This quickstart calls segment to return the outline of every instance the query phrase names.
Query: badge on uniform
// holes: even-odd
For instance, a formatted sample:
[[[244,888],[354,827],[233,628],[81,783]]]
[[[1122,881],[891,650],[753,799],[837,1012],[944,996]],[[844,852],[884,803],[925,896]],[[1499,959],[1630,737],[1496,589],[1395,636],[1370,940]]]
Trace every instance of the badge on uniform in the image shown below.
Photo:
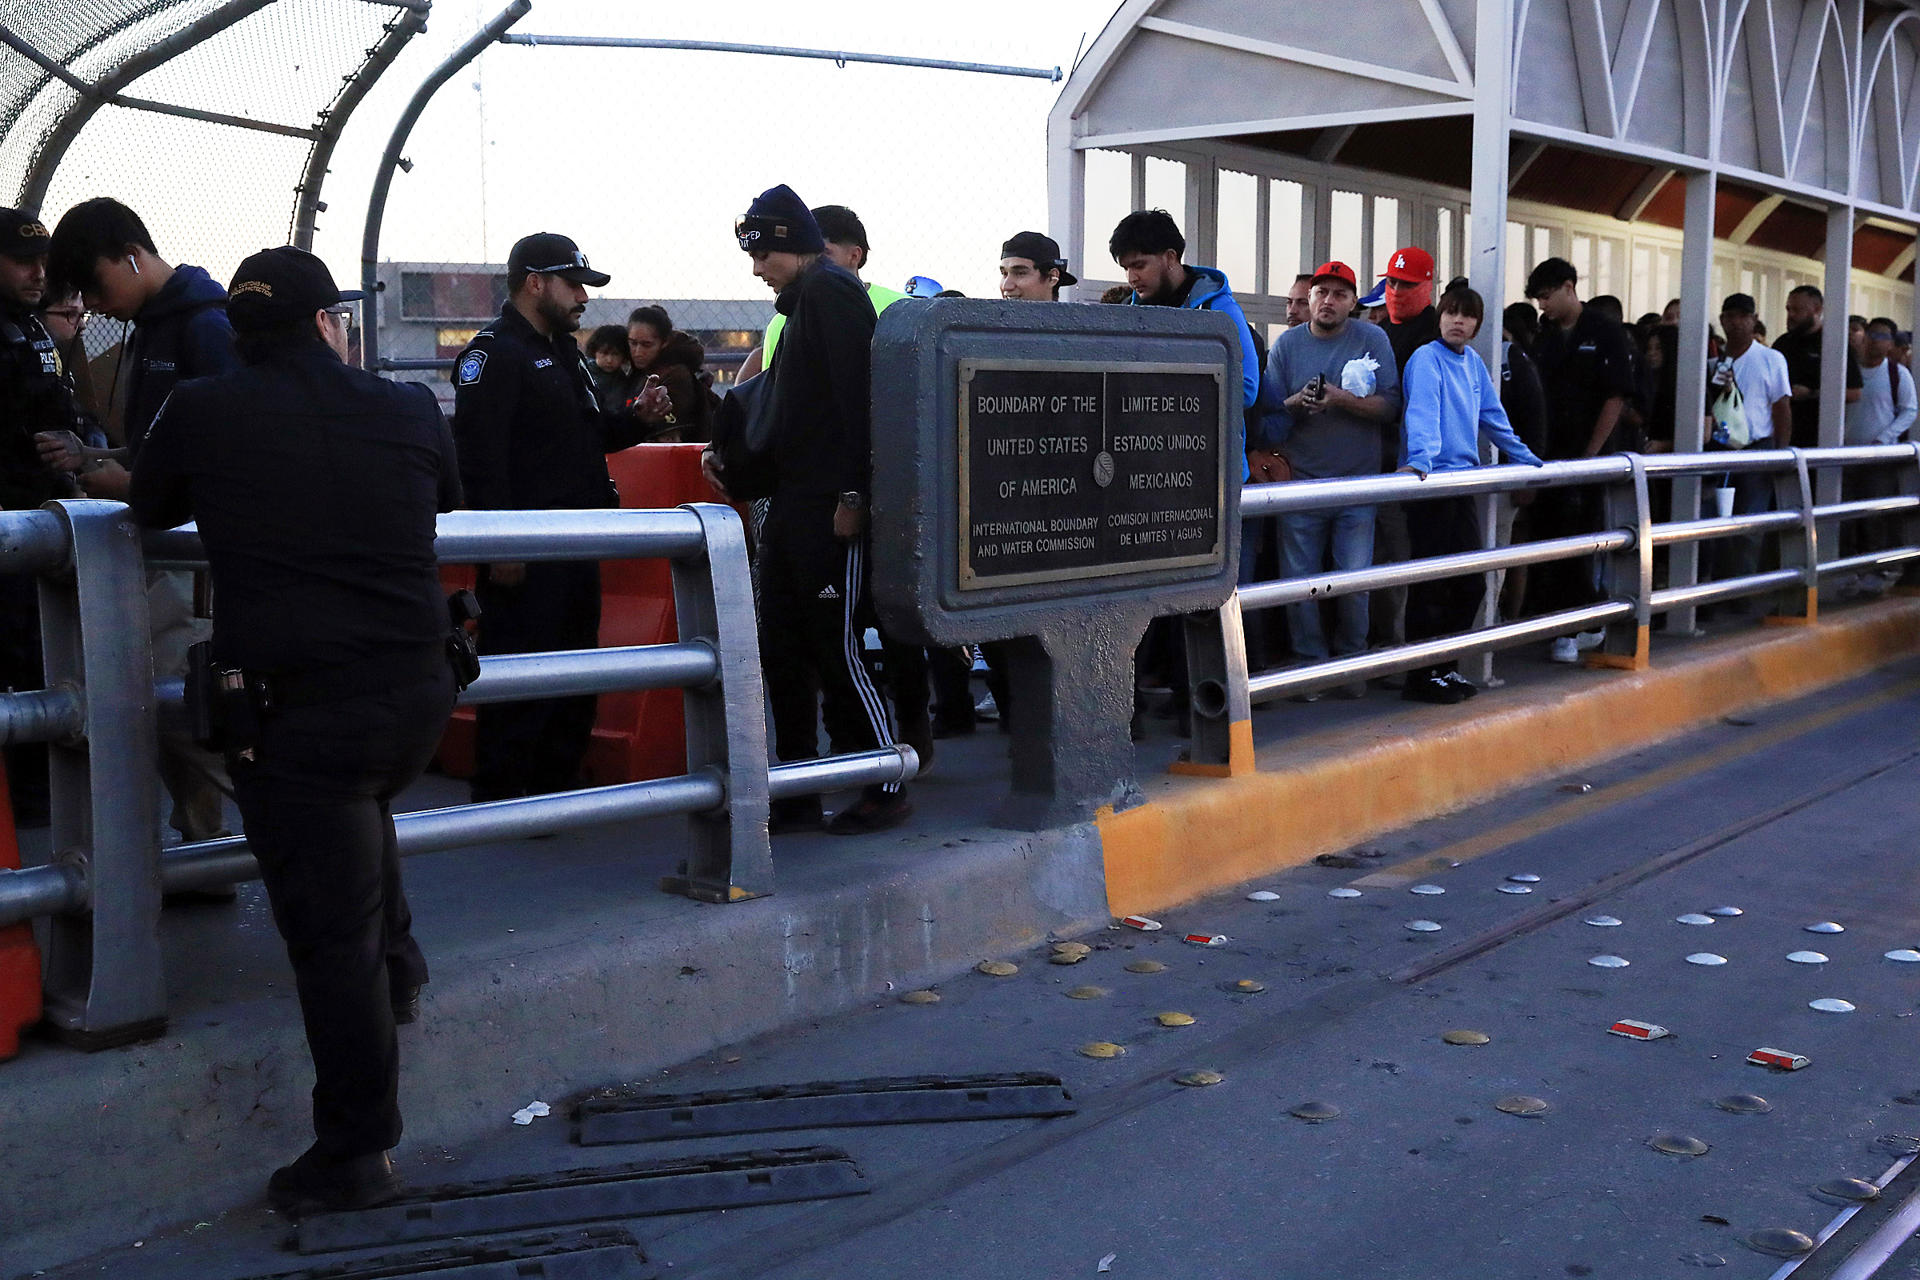
[[[482,351],[471,351],[460,361],[457,371],[457,385],[471,385],[479,382],[486,360],[486,353]]]

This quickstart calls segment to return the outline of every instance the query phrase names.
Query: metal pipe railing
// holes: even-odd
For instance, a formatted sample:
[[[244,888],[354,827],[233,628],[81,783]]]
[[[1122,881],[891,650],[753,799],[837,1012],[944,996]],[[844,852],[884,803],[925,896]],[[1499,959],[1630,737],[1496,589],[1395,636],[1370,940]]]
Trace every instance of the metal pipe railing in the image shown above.
[[[1653,611],[1659,612],[1671,609],[1720,602],[1763,594],[1804,583],[1804,573],[1799,569],[1781,569],[1763,573],[1687,586],[1665,588],[1651,593],[1650,601]]]
[[[1242,610],[1257,610],[1310,601],[1557,560],[1585,554],[1599,554],[1632,548],[1636,537],[1630,530],[1614,530],[1380,565],[1243,586],[1238,593]]]
[[[1818,568],[1819,575],[1850,573],[1885,568],[1907,563],[1920,558],[1920,546],[1906,546],[1898,548],[1861,554],[1822,563]]]
[[[1407,473],[1303,480],[1247,486],[1242,490],[1241,513],[1243,519],[1433,498],[1565,487],[1627,478],[1632,466],[1624,455],[1548,464],[1542,468],[1508,465],[1439,473],[1424,478]]]
[[[481,659],[481,675],[459,698],[461,705],[478,705],[534,698],[594,695],[620,691],[704,687],[717,681],[721,664],[711,645],[698,641],[574,651],[490,655]]]
[[[63,687],[0,694],[0,745],[60,742],[79,738],[84,731],[86,714],[84,701],[73,688]]]
[[[1655,526],[1652,532],[1653,544],[1657,546],[1700,541],[1738,535],[1799,528],[1802,522],[1801,514],[1797,510],[1710,518],[1669,523]]]
[[[72,563],[71,539],[65,524],[55,512],[45,510],[0,511],[0,574],[60,572],[70,568]]]

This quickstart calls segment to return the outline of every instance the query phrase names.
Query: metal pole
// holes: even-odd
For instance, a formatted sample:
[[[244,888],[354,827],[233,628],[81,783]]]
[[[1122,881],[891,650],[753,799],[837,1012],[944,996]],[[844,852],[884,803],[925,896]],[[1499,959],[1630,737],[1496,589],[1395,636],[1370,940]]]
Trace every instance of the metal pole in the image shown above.
[[[1704,415],[1706,402],[1709,322],[1718,300],[1711,298],[1717,189],[1717,173],[1711,169],[1685,176],[1685,202],[1681,278],[1677,293],[1682,302],[1677,347],[1674,451],[1681,454],[1698,453],[1704,448]],[[1702,482],[1697,475],[1672,479],[1669,519],[1685,521],[1699,517]],[[1684,587],[1699,581],[1699,551],[1696,545],[1681,545],[1669,551],[1667,580],[1671,586]],[[1691,606],[1666,611],[1669,634],[1695,633],[1697,616]]]
[[[854,62],[1042,79],[1057,82],[1063,78],[1061,67],[1037,68],[783,46],[655,38],[516,34],[502,36],[499,43],[532,46],[546,45],[580,47],[649,49],[735,53],[832,61],[841,66]]]
[[[319,199],[334,149],[353,112],[411,38],[426,29],[427,5],[404,6],[405,12],[387,28],[358,71],[349,78],[330,106],[320,113],[316,135],[297,191],[290,232],[290,244],[310,251],[317,217],[322,207]]]
[[[1472,205],[1467,230],[1466,272],[1473,288],[1493,305],[1505,295],[1506,256],[1510,248],[1505,241],[1510,183],[1510,151],[1514,6],[1506,0],[1478,0],[1476,18],[1470,200]],[[1489,494],[1475,502],[1483,547],[1490,549],[1499,544],[1499,522],[1508,500]],[[1502,327],[1489,316],[1482,324],[1473,344],[1489,368],[1499,375]],[[1498,575],[1488,574],[1476,623],[1481,629],[1496,624],[1499,616]],[[1497,684],[1491,649],[1477,657],[1468,673],[1483,686]]]
[[[707,686],[719,677],[720,661],[710,644],[685,642],[560,652],[492,655],[482,659],[480,676],[459,699],[460,705],[476,705],[534,698],[593,695],[610,692]]]
[[[70,687],[5,693],[0,693],[0,745],[70,741],[80,738],[85,726],[85,705],[79,694]]]
[[[60,572],[71,565],[71,549],[64,523],[56,513],[46,510],[0,512],[0,573]]]
[[[37,212],[44,200],[51,180],[69,147],[94,114],[123,88],[162,65],[268,6],[273,0],[232,0],[140,50],[109,74],[94,82],[87,92],[80,93],[49,132],[21,185],[17,206]]]
[[[363,235],[361,287],[368,299],[363,320],[364,359],[368,368],[376,365],[380,350],[380,301],[377,295],[377,271],[380,233],[392,178],[412,128],[435,93],[453,76],[499,38],[531,9],[532,0],[513,0],[495,18],[470,37],[422,82],[400,115],[375,174]]]

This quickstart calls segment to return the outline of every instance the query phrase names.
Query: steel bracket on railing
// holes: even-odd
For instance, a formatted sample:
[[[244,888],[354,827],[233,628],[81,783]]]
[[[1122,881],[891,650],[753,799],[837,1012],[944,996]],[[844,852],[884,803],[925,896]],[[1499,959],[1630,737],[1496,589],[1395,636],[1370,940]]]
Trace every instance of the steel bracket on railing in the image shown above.
[[[775,883],[768,828],[770,803],[766,721],[755,609],[743,525],[733,509],[712,503],[684,506],[701,520],[705,536],[705,558],[680,558],[670,562],[680,641],[708,644],[719,658],[718,680],[683,692],[689,774],[712,770],[724,778],[728,798],[719,808],[688,816],[691,849],[683,874],[663,878],[662,890],[709,902],[734,902],[772,894]]]
[[[1789,471],[1775,473],[1771,478],[1775,509],[1785,511],[1799,511],[1801,519],[1797,538],[1783,529],[1778,540],[1780,564],[1783,569],[1799,569],[1802,576],[1802,590],[1778,592],[1776,606],[1763,618],[1766,623],[1776,625],[1807,625],[1817,621],[1819,581],[1819,535],[1814,514],[1813,488],[1805,450],[1793,447],[1794,468]]]
[[[1191,693],[1192,735],[1185,757],[1170,766],[1173,773],[1206,776],[1238,776],[1254,772],[1255,762],[1244,626],[1238,594],[1229,598],[1217,611],[1189,614],[1183,618]]]
[[[1650,500],[1644,459],[1638,454],[1626,454],[1632,470],[1623,480],[1607,485],[1602,494],[1605,529],[1625,529],[1634,533],[1631,542],[1605,555],[1602,578],[1609,598],[1634,601],[1633,613],[1606,625],[1603,644],[1586,658],[1586,665],[1644,671],[1650,664],[1650,641],[1653,539]]]
[[[139,532],[126,507],[114,501],[72,500],[51,504],[66,524],[73,551],[71,572],[39,583],[47,685],[73,684],[84,692],[85,742],[50,745],[52,848],[74,851],[67,861],[85,871],[88,910],[50,917],[45,978],[45,1017],[55,1037],[86,1049],[106,1048],[158,1035],[165,1027],[166,999],[159,936],[161,898],[158,838],[157,730],[147,586]]]

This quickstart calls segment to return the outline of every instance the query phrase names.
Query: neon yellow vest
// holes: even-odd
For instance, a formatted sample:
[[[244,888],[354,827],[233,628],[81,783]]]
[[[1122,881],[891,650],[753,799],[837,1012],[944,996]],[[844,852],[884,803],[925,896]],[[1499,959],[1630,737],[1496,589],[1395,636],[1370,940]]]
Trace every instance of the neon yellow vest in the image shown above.
[[[786,316],[777,312],[769,321],[763,337],[762,369],[770,367],[775,349],[785,324]],[[877,284],[867,282],[865,286],[870,303],[874,308],[877,316],[908,295]]]

